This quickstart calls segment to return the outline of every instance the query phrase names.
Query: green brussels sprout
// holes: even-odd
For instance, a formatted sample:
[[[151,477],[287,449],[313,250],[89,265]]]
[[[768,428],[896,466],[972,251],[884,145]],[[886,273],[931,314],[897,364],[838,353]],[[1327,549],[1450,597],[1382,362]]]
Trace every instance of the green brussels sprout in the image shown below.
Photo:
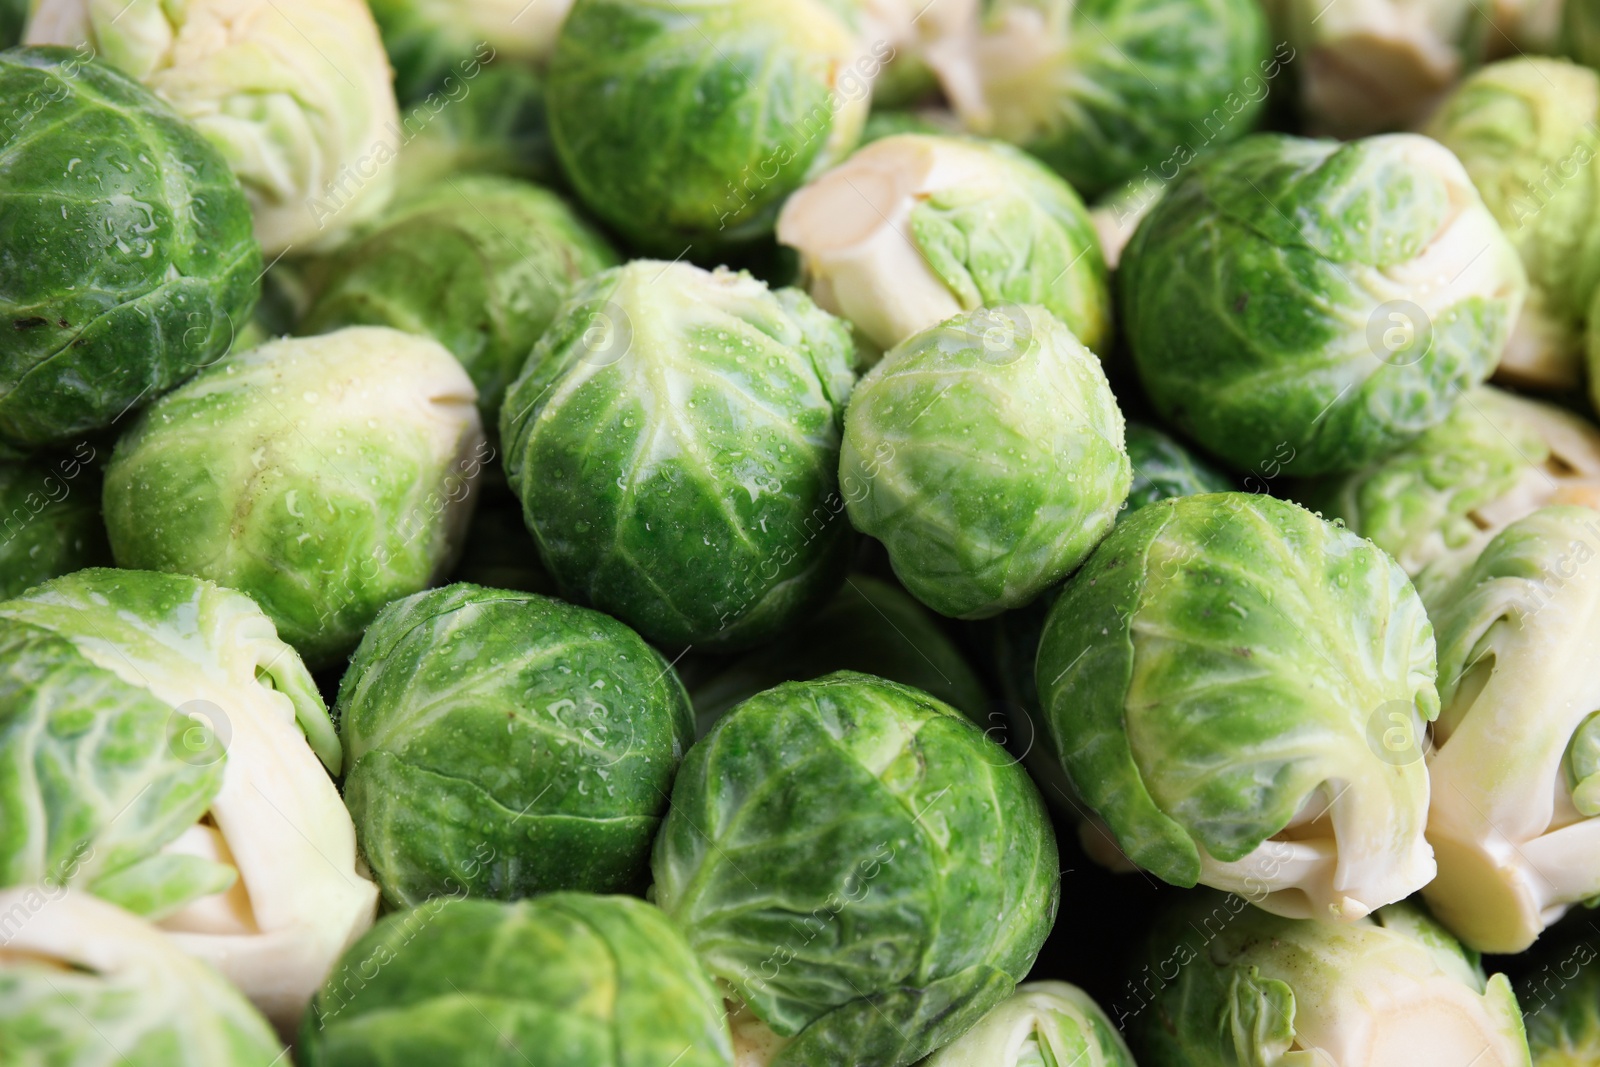
[[[483,66],[468,85],[462,72],[459,90],[453,82],[404,110],[400,122],[405,133],[398,165],[397,198],[466,172],[493,173],[549,184],[561,180],[546,120],[544,82],[540,73],[507,61]]]
[[[1036,679],[1049,735],[1078,796],[1105,822],[1128,859],[1176,886],[1200,883],[1248,895],[1254,904],[1283,915],[1349,922],[1420,889],[1435,873],[1424,832],[1430,789],[1417,738],[1438,710],[1434,636],[1421,600],[1400,568],[1372,544],[1290,503],[1252,494],[1220,493],[1170,499],[1144,506],[1122,521],[1069,582],[1051,610],[1039,648]]]
[[[99,509],[99,473],[87,465],[97,456],[94,448],[84,441],[69,454],[32,461],[0,461],[0,600],[12,597],[45,580],[77,570],[110,563],[110,551]]]
[[[363,0],[200,0],[106,3],[89,0],[36,0],[25,38],[28,44],[83,45],[144,84],[215,145],[243,185],[254,215],[254,233],[269,257],[296,247],[301,253],[336,246],[352,228],[380,212],[393,189],[400,132],[388,61],[369,8]],[[73,144],[93,135],[74,128]]]
[[[653,858],[656,899],[709,969],[770,1031],[774,1067],[850,1064],[860,1067],[899,1067],[912,1063],[970,1028],[1027,974],[1055,919],[1059,888],[1056,844],[1041,799],[1025,772],[975,725],[951,708],[914,689],[864,674],[839,672],[815,681],[784,683],[737,706],[691,749],[679,773]]]
[[[1093,999],[1075,986],[1057,980],[1023,983],[1010,998],[996,1006],[971,1030],[924,1061],[923,1067],[1136,1067],[1120,1033]]]
[[[6,1050],[6,1063],[91,1067],[270,1067],[285,1060],[283,1049],[267,1022],[230,983],[137,917],[87,895],[42,886],[0,890],[0,923],[5,931],[5,951],[0,952],[0,1049]]]
[[[541,1067],[733,1067],[731,1044],[719,997],[677,930],[651,905],[630,898],[557,893],[515,903],[442,899],[385,918],[347,952],[313,1002],[302,1027],[298,1052],[303,1067],[353,1067],[397,1063],[496,1065],[537,1064]]]
[[[549,72],[548,105],[552,136],[567,175],[586,206],[640,250],[674,257],[697,249],[702,258],[713,249],[767,235],[783,200],[805,180],[843,157],[856,143],[868,111],[873,57],[856,57],[856,35],[827,0],[577,0],[561,31]]]
[[[806,681],[840,670],[866,671],[923,691],[956,708],[976,723],[987,725],[988,698],[983,686],[964,656],[919,603],[890,583],[858,573],[847,578],[846,583],[822,609],[784,634],[783,639],[743,656],[689,688],[699,724],[698,735],[702,737],[725,711],[750,697],[786,681]]]
[[[509,66],[524,67],[547,60],[572,0],[368,0],[393,69],[396,94],[402,104],[416,100],[442,84],[451,74],[463,71],[463,62],[498,60]]]
[[[1129,1037],[1143,1067],[1253,1067],[1265,1064],[1335,1064],[1341,1067],[1462,1067],[1529,1067],[1529,1053],[1515,992],[1503,973],[1486,978],[1479,962],[1418,908],[1400,902],[1350,924],[1336,924],[1279,917],[1252,908],[1241,898],[1208,893],[1192,895],[1163,915],[1147,938],[1144,995],[1127,1006]]]
[[[1278,456],[1299,477],[1359,468],[1394,450],[1445,418],[1461,394],[1487,377],[1497,362],[1521,306],[1527,282],[1518,257],[1453,155],[1429,138],[1401,133],[1342,144],[1273,135],[1255,136],[1206,158],[1160,200],[1130,241],[1118,272],[1125,326],[1139,374],[1158,412],[1211,452],[1246,469]]]
[[[1522,58],[1491,64],[1466,79],[1439,108],[1426,131],[1457,155],[1524,263],[1529,280],[1528,297],[1499,365],[1498,377],[1541,389],[1573,389],[1580,384],[1589,303],[1600,284],[1600,74],[1563,60]]]
[[[472,483],[486,456],[474,389],[459,363],[437,342],[383,327],[350,327],[327,335],[275,341],[224,360],[150,408],[118,442],[105,476],[104,509],[113,553],[120,566],[197,575],[254,596],[282,634],[314,667],[329,664],[350,651],[384,604],[425,588],[450,571],[470,514]]]
[[[756,644],[779,633],[832,592],[844,575],[850,539],[836,480],[842,416],[854,378],[849,331],[795,289],[771,290],[747,274],[638,260],[582,282],[534,350],[522,375],[510,389],[500,418],[508,476],[547,569],[566,592],[620,618],[654,642],[728,649]]]
[[[1533,1067],[1591,1067],[1600,1061],[1600,966],[1594,966],[1598,955],[1593,944],[1581,940],[1575,944],[1552,945],[1553,951],[1542,953],[1544,961],[1536,973],[1523,976],[1516,984],[1522,1010]]]
[[[981,619],[1024,604],[1074,570],[1113,525],[1130,486],[1131,470],[1124,446],[1123,419],[1098,361],[1048,310],[1037,306],[1010,305],[963,314],[916,335],[887,354],[856,388],[846,415],[840,470],[850,519],[857,529],[884,542],[897,577],[924,603],[947,616]]]
[[[1549,506],[1511,524],[1496,535],[1471,564],[1438,583],[1426,572],[1419,583],[1438,635],[1442,709],[1434,726],[1428,769],[1432,790],[1427,832],[1438,863],[1438,877],[1422,891],[1433,913],[1470,947],[1487,952],[1520,953],[1573,904],[1600,894],[1600,678],[1593,669],[1595,649],[1600,646],[1600,513],[1582,508]]]
[[[1132,469],[1132,481],[1125,510],[1118,520],[1137,509],[1164,499],[1229,491],[1235,488],[1233,480],[1213,467],[1170,436],[1149,425],[1129,422],[1125,430],[1126,448]]]
[[[382,611],[367,631],[340,686],[336,717],[350,766],[343,789],[363,854],[391,906],[412,906],[434,896],[459,895],[513,899],[553,890],[622,891],[645,889],[650,850],[678,763],[694,737],[689,699],[665,660],[627,627],[606,615],[539,596],[460,584],[395,601]]]
[[[279,1026],[290,1030],[336,956],[372,921],[378,890],[358,869],[354,828],[328,773],[341,770],[341,746],[316,687],[296,653],[276,636],[271,622],[247,596],[194,578],[135,571],[90,569],[50,581],[0,607],[0,784],[0,886],[78,887],[153,921],[185,951],[216,966]]]
[[[517,180],[486,175],[449,178],[393,206],[373,229],[347,245],[324,268],[327,279],[299,327],[301,333],[321,333],[351,325],[388,326],[437,339],[459,359],[474,382],[485,421],[492,425],[506,390],[576,282],[618,262],[604,238],[552,193]]]
[[[1508,16],[1500,30],[1493,28],[1488,9],[1507,16],[1522,0],[1500,0],[1488,5],[1472,0],[1373,0],[1367,3],[1327,6],[1327,0],[1265,0],[1274,36],[1298,80],[1298,104],[1305,125],[1317,135],[1350,138],[1420,126],[1467,69],[1479,62],[1491,46],[1503,47],[1514,29]]]
[[[999,304],[1037,304],[1046,307],[1089,348],[1103,352],[1110,343],[1111,315],[1107,275],[1088,212],[1071,187],[1038,162],[1006,144],[956,137],[907,134],[873,142],[789,198],[778,221],[778,239],[799,251],[812,296],[822,308],[849,320],[874,344],[885,350],[962,312]]]
[[[1548,504],[1568,504],[1600,509],[1600,429],[1562,409],[1483,386],[1466,393],[1447,419],[1393,454],[1360,471],[1297,486],[1296,499],[1329,519],[1336,519],[1385,550],[1413,577],[1444,556],[1464,553],[1469,560],[1502,528]]]
[[[1256,0],[981,0],[977,26],[929,51],[929,57],[950,99],[970,130],[1020,145],[1064,176],[1080,194],[1092,198],[1145,171],[1156,170],[1168,179],[1203,150],[1235,140],[1251,131],[1284,58],[1268,56],[1266,22]]]
[[[222,354],[251,314],[262,264],[244,195],[219,154],[146,89],[108,66],[64,49],[28,48],[0,53],[0,97],[10,114],[0,133],[0,186],[6,191],[0,226],[0,438],[27,447],[62,441],[110,426],[129,409],[170,389]]]

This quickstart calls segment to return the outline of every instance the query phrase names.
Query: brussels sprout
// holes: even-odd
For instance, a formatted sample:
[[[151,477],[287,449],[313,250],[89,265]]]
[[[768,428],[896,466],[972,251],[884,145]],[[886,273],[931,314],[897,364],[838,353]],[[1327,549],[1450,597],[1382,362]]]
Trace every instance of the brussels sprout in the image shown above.
[[[539,1067],[732,1067],[732,1050],[720,999],[679,934],[654,906],[628,898],[556,893],[512,904],[470,900],[439,900],[387,917],[348,951],[312,1004],[301,1031],[298,1055],[305,1067],[355,1067],[383,1063],[505,1065],[538,1063]]]
[[[1486,10],[1494,7],[1497,15],[1517,5],[1507,0],[1482,5],[1475,0],[1370,0],[1364,3],[1327,5],[1327,0],[1265,0],[1275,37],[1285,42],[1299,82],[1299,103],[1306,125],[1319,135],[1353,138],[1390,130],[1414,128],[1424,122],[1469,65],[1479,61],[1488,44],[1501,45],[1511,24],[1496,32]]]
[[[876,59],[856,56],[855,36],[825,0],[578,0],[561,32],[550,69],[548,92],[551,133],[568,177],[587,206],[640,250],[674,256],[697,250],[700,255],[770,233],[779,205],[808,177],[837,161],[855,145],[865,120]]]
[[[1298,477],[1354,469],[1378,459],[1444,419],[1459,396],[1493,371],[1521,305],[1527,282],[1514,249],[1480,200],[1461,164],[1436,142],[1416,135],[1383,136],[1344,144],[1262,134],[1202,160],[1147,216],[1127,248],[1118,275],[1127,333],[1141,379],[1160,413],[1212,452],[1246,469],[1283,454]]]
[[[1501,378],[1540,388],[1571,389],[1580,383],[1585,324],[1591,298],[1600,282],[1600,74],[1561,60],[1524,58],[1492,64],[1472,75],[1446,100],[1429,125],[1427,132],[1455,152],[1523,261],[1529,278],[1528,298],[1507,345],[1498,373]]]
[[[1233,481],[1169,436],[1151,426],[1129,422],[1125,430],[1126,447],[1133,473],[1126,509],[1120,518],[1137,509],[1164,499],[1229,491],[1235,488]]]
[[[1600,1062],[1600,966],[1595,965],[1597,954],[1593,944],[1582,942],[1551,947],[1557,951],[1543,953],[1544,962],[1537,972],[1518,980],[1517,991],[1522,1008],[1533,1067],[1589,1067]]]
[[[1112,526],[1129,489],[1131,470],[1124,446],[1122,417],[1097,359],[1044,307],[1010,305],[963,314],[915,335],[887,355],[858,385],[846,414],[840,478],[855,528],[884,542],[897,576],[924,603],[945,615],[979,619],[1026,603],[1076,568]]]
[[[6,934],[0,954],[0,1044],[8,1063],[92,1067],[271,1067],[286,1058],[269,1025],[231,984],[135,916],[83,894],[44,886],[0,890],[0,927]]]
[[[581,283],[538,344],[502,408],[501,425],[508,475],[547,568],[564,590],[629,623],[654,642],[735,649],[772,637],[831,593],[843,575],[850,538],[837,483],[840,422],[854,379],[849,331],[796,290],[771,291],[747,274],[637,260]]]
[[[1435,873],[1423,830],[1428,808],[1428,775],[1417,746],[1420,722],[1438,713],[1434,637],[1421,601],[1399,566],[1370,543],[1287,502],[1250,494],[1224,493],[1167,499],[1141,508],[1119,524],[1072,579],[1050,612],[1038,656],[1037,683],[1050,737],[1077,794],[1104,820],[1129,859],[1174,885],[1203,884],[1247,894],[1254,903],[1280,915],[1350,921],[1421,888]],[[1394,731],[1404,732],[1410,747],[1388,745]]]
[[[816,681],[785,683],[734,708],[688,753],[653,856],[656,900],[685,933],[702,961],[776,1036],[776,1067],[848,1064],[858,1067],[901,1067],[951,1041],[1007,996],[1030,968],[1055,918],[1059,887],[1055,839],[1036,789],[1010,757],[955,710],[914,689],[863,674],[841,671]]]
[[[402,104],[418,99],[472,61],[500,60],[508,66],[524,66],[547,59],[573,0],[368,0],[394,70],[395,91]]]
[[[36,0],[25,38],[28,44],[84,45],[151,89],[217,147],[243,185],[254,214],[254,232],[269,257],[296,246],[300,252],[333,247],[354,227],[381,212],[393,188],[400,131],[387,58],[367,4],[361,0],[213,0],[101,2],[94,0]],[[80,146],[87,131],[75,128],[72,142]]]
[[[398,165],[397,198],[431,186],[449,177],[468,172],[495,173],[550,184],[561,180],[548,129],[543,79],[535,70],[505,62],[488,65],[452,97],[446,89],[406,108],[400,122],[406,132]]]
[[[170,389],[219,356],[252,313],[261,261],[244,195],[218,153],[149,92],[108,66],[62,49],[31,48],[0,53],[0,99],[11,113],[0,132],[0,324],[0,437],[26,447],[61,441],[109,426],[129,409]]]
[[[702,737],[727,709],[783,681],[808,681],[839,670],[865,671],[922,690],[956,708],[974,721],[987,726],[988,698],[979,679],[960,651],[920,604],[892,584],[864,575],[853,575],[826,606],[784,635],[783,639],[748,654],[690,688]]]
[[[302,333],[320,333],[349,325],[381,325],[435,338],[452,351],[473,378],[484,419],[492,425],[506,390],[575,283],[618,262],[605,240],[555,195],[524,182],[493,176],[462,176],[446,179],[394,206],[374,229],[346,247],[324,268],[328,278],[299,328]]]
[[[924,1067],[1136,1067],[1123,1038],[1097,1004],[1079,988],[1057,980],[1022,984],[1013,995],[988,1013],[974,1028],[924,1061]]]
[[[465,895],[511,899],[563,888],[607,892],[644,889],[650,849],[678,762],[693,739],[693,716],[684,689],[663,658],[624,625],[600,613],[539,596],[459,584],[406,598],[387,606],[368,629],[340,686],[337,714],[350,768],[343,790],[363,852],[389,904],[408,907],[434,896]]]
[[[1419,909],[1406,904],[1393,904],[1351,924],[1334,924],[1277,917],[1250,907],[1242,898],[1198,893],[1164,915],[1148,936],[1145,971],[1152,1000],[1131,1004],[1130,1038],[1143,1067],[1251,1067],[1263,1064],[1333,1064],[1342,1067],[1528,1067],[1529,1055],[1515,993],[1504,974],[1486,978],[1477,961]]]
[[[1359,472],[1299,486],[1296,499],[1330,519],[1336,518],[1389,553],[1411,575],[1450,553],[1466,553],[1470,559],[1504,527],[1548,504],[1567,504],[1600,508],[1600,429],[1562,409],[1482,386],[1466,394],[1447,419],[1395,453]]]
[[[1511,524],[1494,537],[1472,564],[1444,583],[1420,582],[1438,635],[1442,709],[1435,725],[1428,768],[1433,790],[1427,832],[1438,862],[1438,877],[1423,891],[1431,910],[1467,945],[1486,952],[1520,952],[1572,904],[1600,896],[1600,716],[1600,678],[1593,669],[1595,648],[1600,645],[1600,513],[1580,508],[1551,506]]]
[[[1021,145],[1063,175],[1081,195],[1093,198],[1145,170],[1155,169],[1166,179],[1206,149],[1235,140],[1251,131],[1284,58],[1268,56],[1265,20],[1255,0],[982,0],[978,27],[929,51],[929,58],[955,108],[971,130]]]
[[[0,608],[0,786],[0,884],[79,887],[158,923],[183,950],[216,966],[280,1027],[291,1028],[335,957],[372,921],[378,890],[358,869],[352,823],[327,772],[341,769],[341,746],[318,692],[295,652],[276,637],[270,620],[246,596],[193,578],[123,570],[86,570],[48,582]]]
[[[319,337],[275,341],[221,362],[155,405],[119,440],[105,477],[104,508],[113,553],[120,566],[192,574],[250,593],[293,646],[314,666],[326,665],[353,648],[366,626],[387,602],[417,592],[450,571],[470,514],[472,482],[486,456],[473,386],[456,360],[436,342],[382,327],[352,327]]]
[[[778,220],[778,240],[799,250],[813,296],[821,307],[850,320],[872,342],[885,350],[961,312],[1004,303],[1039,304],[1049,309],[1086,345],[1100,352],[1110,341],[1110,301],[1106,271],[1086,209],[1071,188],[1039,163],[1003,143],[908,133],[874,142],[791,197]]]
[[[0,599],[10,598],[43,581],[78,569],[110,563],[110,552],[100,514],[98,473],[86,465],[96,457],[95,448],[82,442],[70,454],[36,461],[0,461]]]

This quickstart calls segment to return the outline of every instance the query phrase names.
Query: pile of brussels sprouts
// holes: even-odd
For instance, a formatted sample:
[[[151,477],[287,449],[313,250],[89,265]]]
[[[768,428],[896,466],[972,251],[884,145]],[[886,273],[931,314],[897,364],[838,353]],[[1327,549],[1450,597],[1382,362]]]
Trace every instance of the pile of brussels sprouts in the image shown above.
[[[1600,0],[0,0],[0,1065],[188,1067],[1600,1067],[1600,668]]]

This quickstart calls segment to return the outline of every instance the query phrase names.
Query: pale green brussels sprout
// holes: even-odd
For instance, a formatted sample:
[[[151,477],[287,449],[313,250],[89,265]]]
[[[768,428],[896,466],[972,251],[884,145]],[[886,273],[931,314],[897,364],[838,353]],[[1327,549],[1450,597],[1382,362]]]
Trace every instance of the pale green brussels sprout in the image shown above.
[[[31,886],[0,890],[0,929],[6,935],[0,955],[0,1044],[8,1063],[79,1067],[273,1067],[285,1060],[284,1051],[269,1025],[236,988],[210,967],[186,954],[174,941],[131,914],[85,894],[52,887]]]
[[[93,59],[87,49],[27,48],[0,53],[0,185],[5,201],[0,216],[0,440],[27,448],[55,443],[75,447],[85,434],[110,427],[129,411],[170,389],[222,354],[255,305],[262,256],[251,234],[248,202],[220,154],[155,96],[119,71]]]
[[[1247,470],[1271,461],[1295,477],[1356,469],[1387,454],[1446,418],[1459,396],[1493,372],[1522,304],[1527,282],[1519,258],[1454,156],[1433,140],[1400,133],[1342,144],[1276,135],[1258,135],[1207,157],[1160,199],[1126,248],[1118,273],[1126,333],[1143,383],[1159,413],[1209,451]]]
[[[566,174],[586,206],[640,250],[671,257],[690,251],[702,259],[714,249],[769,234],[782,201],[808,178],[842,158],[856,144],[868,111],[871,81],[882,61],[860,47],[850,21],[825,0],[577,0],[561,32],[549,72],[548,103],[552,135]]]
[[[298,330],[311,335],[350,325],[388,326],[437,339],[458,358],[474,382],[483,418],[492,425],[506,390],[576,282],[618,262],[605,239],[553,193],[514,179],[483,175],[450,176],[394,205],[376,225],[318,268],[326,278]]]
[[[567,593],[625,621],[656,643],[730,649],[772,638],[834,591],[847,565],[850,536],[837,479],[842,414],[854,381],[854,351],[847,328],[794,289],[770,290],[747,273],[637,260],[581,283],[536,347],[501,411],[507,476],[549,572]]]
[[[386,917],[349,950],[314,1001],[301,1030],[296,1059],[306,1067],[367,1067],[377,1064],[537,1065],[541,1067],[734,1067],[731,1043],[721,1001],[679,933],[653,905],[625,897],[558,892],[515,903],[441,899]]]
[[[1524,263],[1529,279],[1528,297],[1505,350],[1498,377],[1544,389],[1574,389],[1581,380],[1586,323],[1592,298],[1600,284],[1600,74],[1560,59],[1522,58],[1491,64],[1473,74],[1453,92],[1433,118],[1426,131],[1457,155]]]
[[[1517,985],[1533,1067],[1591,1067],[1600,1062],[1600,967],[1594,964],[1599,957],[1593,944],[1581,939],[1578,943],[1551,945],[1552,951],[1541,953],[1543,961],[1536,973],[1524,975]]]
[[[45,580],[88,567],[110,564],[110,551],[100,513],[98,471],[88,465],[97,457],[96,449],[85,441],[66,454],[45,456],[29,461],[0,459],[0,599],[10,598]]]
[[[1318,135],[1350,138],[1414,127],[1426,121],[1445,93],[1492,47],[1502,47],[1515,20],[1507,0],[1355,0],[1327,6],[1326,0],[1264,0],[1275,38],[1283,41],[1292,76],[1298,80],[1299,109],[1306,127]],[[1492,28],[1496,17],[1505,23],[1502,31]],[[1507,9],[1491,17],[1490,8]]]
[[[1487,952],[1521,952],[1571,905],[1600,896],[1600,756],[1600,676],[1594,669],[1596,647],[1600,647],[1600,513],[1582,508],[1551,506],[1511,524],[1494,537],[1471,564],[1437,580],[1427,571],[1419,581],[1438,634],[1442,709],[1434,726],[1428,769],[1433,788],[1427,830],[1440,870],[1423,895],[1436,916],[1469,946]]]
[[[342,748],[315,685],[294,650],[277,638],[272,623],[247,596],[194,578],[127,570],[86,570],[48,582],[0,605],[0,806],[0,884],[83,889],[156,923],[181,949],[215,966],[280,1027],[290,1031],[334,959],[372,920],[378,893],[358,866],[354,827],[328,774],[341,770]]]
[[[548,59],[572,0],[368,0],[394,72],[396,94],[403,105],[440,86],[446,78],[472,69],[462,63],[495,61],[524,68]]]
[[[398,163],[397,199],[464,173],[495,173],[548,184],[561,180],[546,119],[544,81],[538,71],[507,61],[483,66],[468,83],[465,74],[403,109],[400,122],[405,134]]]
[[[702,737],[725,711],[753,695],[786,681],[807,681],[842,669],[868,672],[925,692],[956,708],[975,722],[988,726],[988,696],[972,667],[923,606],[892,583],[855,573],[827,604],[772,643],[749,653],[689,686],[698,722],[698,735]]]
[[[924,603],[947,616],[985,618],[1026,603],[1075,569],[1114,524],[1129,489],[1131,470],[1124,445],[1123,419],[1098,360],[1047,310],[1038,306],[1008,305],[961,314],[914,336],[888,353],[859,383],[847,408],[840,477],[851,521],[858,530],[884,542],[897,577]]]
[[[1044,305],[1089,348],[1102,351],[1110,342],[1111,316],[1107,274],[1087,211],[1071,187],[1037,161],[1004,143],[946,136],[907,134],[875,141],[791,196],[778,220],[778,240],[798,250],[812,296],[822,308],[848,319],[874,344],[885,350],[959,313],[999,304]]]
[[[1516,996],[1505,974],[1486,977],[1478,961],[1420,909],[1400,902],[1349,924],[1337,924],[1279,917],[1251,908],[1242,897],[1193,894],[1161,916],[1148,937],[1141,986],[1119,1010],[1142,1067],[1255,1067],[1266,1064],[1350,1067],[1529,1067],[1529,1052]]]
[[[1169,179],[1202,152],[1250,133],[1286,55],[1268,55],[1266,22],[1257,0],[978,0],[979,11],[962,30],[930,46],[928,57],[955,108],[971,131],[1015,143],[1045,161],[1086,197],[1093,198],[1144,171]]]
[[[1434,636],[1421,600],[1400,568],[1371,543],[1288,502],[1260,495],[1223,493],[1167,499],[1138,509],[1119,524],[1066,586],[1050,611],[1037,658],[1037,685],[1049,735],[1078,797],[1106,824],[1128,859],[1176,886],[1203,884],[1247,895],[1254,904],[1282,915],[1348,922],[1420,889],[1436,872],[1424,833],[1430,786],[1418,743],[1422,722],[1438,713]],[[1390,744],[1394,730],[1403,731],[1405,744]]]
[[[316,337],[278,340],[223,360],[153,406],[118,442],[105,476],[104,509],[113,553],[120,566],[197,575],[251,594],[292,645],[315,667],[348,653],[377,612],[390,601],[421,590],[450,572],[470,514],[473,482],[487,457],[473,386],[459,363],[437,342],[383,327],[352,327]]]
[[[682,685],[663,658],[622,623],[594,611],[540,596],[459,584],[405,598],[386,607],[369,627],[341,683],[336,714],[349,765],[343,788],[363,854],[390,905],[411,906],[435,896],[460,895],[514,899],[552,890],[642,891],[647,883],[649,853],[679,760],[694,738],[692,711]]]
[[[215,145],[241,182],[253,208],[255,234],[268,258],[293,247],[301,252],[333,247],[355,226],[376,216],[392,193],[401,134],[388,61],[370,11],[361,0],[37,0],[24,38],[28,44],[88,45],[100,57],[145,84]]]
[[[784,683],[735,707],[691,750],[679,773],[652,861],[655,899],[684,933],[706,968],[748,1012],[737,1026],[740,1044],[766,1044],[761,1062],[780,1067],[903,1067],[956,1038],[1006,997],[1029,970],[1055,919],[1059,888],[1057,848],[1042,800],[1021,766],[961,713],[917,690],[865,674],[839,672],[815,681]]]
[[[1447,419],[1399,450],[1361,471],[1298,486],[1294,495],[1302,504],[1374,541],[1413,576],[1444,556],[1465,553],[1470,560],[1499,530],[1542,507],[1559,504],[1600,508],[1600,428],[1558,407],[1522,398],[1484,385],[1465,394]]]
[[[924,1061],[923,1067],[1136,1067],[1121,1035],[1094,1000],[1077,987],[1057,980],[1021,984],[1013,995],[994,1008],[968,1032]]]

